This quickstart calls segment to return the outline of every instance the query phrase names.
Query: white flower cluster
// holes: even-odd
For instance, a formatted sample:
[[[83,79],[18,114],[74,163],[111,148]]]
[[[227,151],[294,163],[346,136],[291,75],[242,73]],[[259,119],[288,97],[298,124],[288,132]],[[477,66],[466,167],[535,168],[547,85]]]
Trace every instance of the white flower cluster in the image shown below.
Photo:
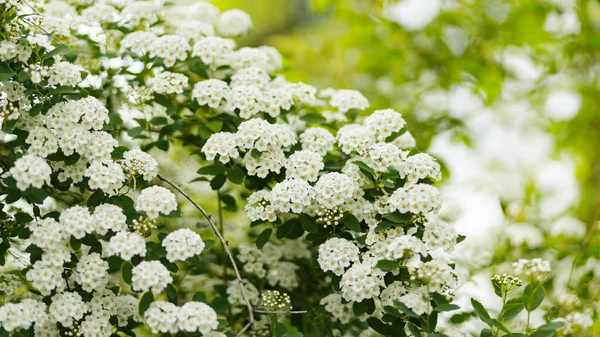
[[[144,314],[144,321],[154,334],[163,333],[176,333],[180,331],[193,332],[199,332],[206,335],[218,327],[217,313],[211,307],[204,303],[198,302],[188,302],[179,308],[174,304],[163,301],[154,301]]]
[[[271,204],[271,192],[266,190],[260,190],[251,194],[248,198],[245,208],[245,213],[252,221],[256,221],[260,220],[274,222],[277,218],[274,208]]]
[[[24,191],[31,187],[37,188],[41,188],[50,182],[50,177],[52,170],[45,160],[32,154],[28,154],[16,160],[13,167],[11,167],[10,172],[11,176],[15,179],[17,187],[22,191]]]
[[[48,84],[52,86],[58,85],[65,86],[75,86],[82,81],[81,73],[84,69],[79,66],[68,62],[57,62],[50,67],[48,71]]]
[[[341,112],[346,112],[349,110],[354,109],[363,110],[369,107],[369,103],[367,99],[359,92],[354,90],[336,90],[331,96],[329,104],[334,107],[335,107]]]
[[[362,196],[363,191],[353,179],[344,174],[334,172],[330,172],[321,176],[314,187],[316,201],[321,206],[328,208],[338,207],[351,199]]]
[[[390,212],[397,211],[403,213],[426,214],[437,211],[441,205],[440,193],[434,186],[423,184],[416,184],[405,188],[401,188],[395,191],[389,198],[387,202]]]
[[[11,332],[17,329],[28,329],[33,324],[43,324],[48,318],[46,312],[46,305],[42,302],[37,301],[33,299],[24,299],[18,303],[7,303],[0,307],[0,325],[6,331]]]
[[[425,153],[420,153],[409,157],[398,167],[402,178],[406,177],[409,182],[417,182],[423,179],[429,178],[435,181],[439,181],[441,178],[441,170],[440,166],[433,157]]]
[[[305,130],[300,136],[300,141],[302,145],[302,150],[309,150],[317,153],[324,156],[333,149],[335,141],[335,137],[331,133],[325,129],[320,127],[313,127]]]
[[[380,287],[384,285],[383,276],[385,273],[369,264],[364,262],[362,263],[354,263],[342,276],[340,283],[343,298],[349,301],[358,302],[378,296],[380,293]]]
[[[178,60],[183,61],[187,59],[188,53],[191,48],[188,42],[184,37],[176,35],[164,35],[153,40],[152,44],[150,46],[149,51],[151,56],[162,58],[164,63],[168,67],[172,67]],[[187,77],[185,82],[187,85]]]
[[[109,266],[107,262],[102,259],[98,253],[93,253],[82,256],[78,262],[75,270],[72,276],[74,281],[82,286],[82,289],[88,292],[104,288],[108,281],[108,270]]]
[[[106,257],[114,256],[118,256],[125,260],[130,260],[135,254],[143,258],[146,254],[146,244],[144,238],[139,234],[135,232],[130,232],[122,231],[117,233],[109,239],[109,242],[104,246],[103,253]]]
[[[363,120],[363,125],[375,135],[376,141],[380,142],[384,142],[386,138],[397,132],[400,132],[406,123],[401,114],[391,109],[387,109],[383,110],[377,110]]]
[[[143,261],[132,269],[132,290],[143,292],[150,290],[155,294],[158,294],[164,290],[173,280],[167,268],[163,264],[158,261]]]
[[[218,108],[221,104],[223,100],[229,97],[229,88],[226,82],[216,79],[208,79],[208,80],[197,82],[194,86],[192,93],[192,98],[197,101],[199,105],[207,105],[212,108]]]
[[[438,260],[432,260],[424,263],[415,270],[410,278],[418,279],[420,280],[429,287],[429,291],[434,291],[440,293],[447,287],[450,288],[456,288],[457,284],[457,278],[454,271],[446,262]]]
[[[177,73],[164,71],[158,73],[153,77],[149,81],[149,86],[153,91],[157,93],[166,95],[177,94],[181,94],[188,85],[188,79],[185,75]]]
[[[123,155],[123,160],[122,165],[124,170],[128,175],[133,176],[142,175],[145,181],[150,181],[155,178],[158,174],[158,164],[154,158],[146,153],[138,149],[126,151]]]
[[[308,150],[303,150],[301,151],[297,151],[288,157],[285,165],[287,178],[297,178],[311,182],[318,180],[318,173],[324,168],[323,157],[318,153]]]
[[[198,255],[203,251],[205,245],[200,235],[188,229],[184,228],[172,232],[167,235],[162,242],[162,246],[166,249],[167,253],[166,257],[170,262],[183,261],[193,256]]]
[[[318,263],[323,271],[331,271],[336,275],[340,276],[344,273],[345,269],[349,267],[352,263],[359,261],[359,250],[357,246],[348,240],[341,238],[331,238],[319,246]]]
[[[52,302],[49,307],[49,314],[54,320],[66,327],[71,327],[75,321],[78,321],[83,318],[84,314],[90,310],[79,294],[75,292],[64,292],[54,295],[52,298]]]
[[[233,305],[244,305],[245,301],[242,294],[239,282],[230,282],[228,285],[226,290],[228,302]],[[250,303],[254,304],[258,303],[259,299],[259,292],[255,286],[247,279],[243,279],[242,282],[244,286],[245,293]]]
[[[177,202],[174,194],[167,189],[159,186],[152,186],[142,190],[140,194],[135,201],[135,209],[139,211],[145,212],[150,219],[155,219],[159,217],[159,214],[167,215],[169,214],[177,209]]]
[[[354,317],[352,310],[352,303],[343,303],[343,297],[339,294],[333,293],[326,296],[320,300],[319,304],[323,306],[325,310],[331,314],[336,320],[340,321],[340,323],[345,324],[351,321]]]
[[[311,205],[313,190],[309,183],[303,180],[295,178],[287,179],[275,185],[270,194],[270,203],[276,212],[285,213],[291,212],[294,213],[302,213],[305,209]]]
[[[530,260],[526,259],[520,259],[512,264],[515,274],[522,275],[527,277],[542,278],[548,274],[552,272],[551,266],[549,261],[544,260],[540,258],[535,258]]]

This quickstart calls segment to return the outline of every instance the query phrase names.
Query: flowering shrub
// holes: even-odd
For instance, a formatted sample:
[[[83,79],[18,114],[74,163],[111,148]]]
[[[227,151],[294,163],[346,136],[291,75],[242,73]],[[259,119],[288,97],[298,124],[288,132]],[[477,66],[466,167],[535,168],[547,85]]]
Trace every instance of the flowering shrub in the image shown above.
[[[281,56],[273,47],[237,48],[233,37],[243,36],[253,25],[248,15],[236,9],[222,13],[210,4],[162,7],[150,2],[51,1],[47,2],[1,2],[0,78],[3,140],[1,157],[3,206],[1,228],[0,261],[6,272],[0,280],[5,298],[0,310],[1,334],[48,336],[98,336],[152,334],[187,336],[277,336],[328,335],[445,336],[439,315],[459,308],[451,302],[459,281],[450,254],[463,237],[435,215],[441,206],[440,193],[433,184],[441,179],[441,168],[434,158],[418,151],[401,114],[391,109],[368,111],[369,101],[356,90],[317,89],[305,83],[291,83],[274,73],[281,68]],[[166,173],[148,152],[160,153],[178,146],[190,150],[201,165],[195,181],[206,181],[217,193],[219,206],[237,207],[234,192],[246,193],[247,236],[253,240],[230,250],[220,222],[218,227],[201,205]],[[494,281],[504,302],[534,311],[543,297],[542,279],[533,277],[550,272],[541,261],[519,261],[514,269],[532,277],[521,298],[507,301],[508,281],[512,291],[514,279],[506,277]],[[184,213],[174,191],[199,210],[213,233],[178,227],[192,215]],[[474,301],[475,312],[489,327],[483,334],[511,331]],[[564,323],[550,322],[535,329],[534,334],[552,333]],[[223,251],[215,252],[206,235],[215,235]],[[184,286],[192,277],[203,277],[204,285]]]

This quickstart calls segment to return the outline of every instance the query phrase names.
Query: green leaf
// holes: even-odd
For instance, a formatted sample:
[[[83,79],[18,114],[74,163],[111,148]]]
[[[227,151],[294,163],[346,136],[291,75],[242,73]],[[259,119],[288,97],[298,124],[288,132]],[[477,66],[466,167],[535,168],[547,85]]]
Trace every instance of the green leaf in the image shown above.
[[[154,297],[151,291],[144,293],[139,303],[139,312],[142,316],[149,307],[152,302],[154,302]]]
[[[87,206],[90,207],[94,207],[99,206],[102,202],[104,198],[104,194],[102,191],[98,190],[91,195],[90,196],[87,201]]]
[[[226,177],[225,174],[218,174],[220,175],[216,175],[210,182],[210,185],[213,190],[218,190],[224,185],[226,181]]]
[[[241,167],[235,166],[229,169],[228,168],[227,176],[230,181],[235,184],[242,184],[245,176],[245,174]]]
[[[508,301],[507,301],[502,310],[502,314],[501,316],[503,320],[509,320],[517,316],[525,307],[521,300],[517,298],[516,298]]]
[[[199,291],[194,294],[192,298],[193,301],[201,302],[205,302],[206,298],[206,294],[205,296],[204,292]]]
[[[262,152],[256,149],[253,149],[251,152],[251,156],[256,159],[260,158],[260,157],[262,154]]]
[[[367,323],[372,329],[381,334],[385,336],[395,336],[399,333],[398,332],[392,325],[389,325],[384,323],[380,320],[374,317],[371,317],[367,319]]]
[[[482,330],[480,334],[480,337],[492,337],[493,335],[493,333],[491,329],[487,328],[486,328]]]
[[[287,221],[280,226],[278,227],[276,235],[277,239],[281,239],[285,237],[294,230],[298,223],[298,219],[292,219]]]
[[[207,175],[213,175],[224,174],[227,170],[227,169],[224,165],[218,164],[215,164],[207,166],[200,168],[197,172],[198,174]]]
[[[222,120],[214,119],[210,121],[209,121],[205,124],[210,130],[216,133],[222,130],[223,122]]]
[[[566,324],[565,322],[559,321],[554,321],[556,322],[552,322],[544,324],[536,328],[536,330],[543,331],[555,331],[560,328],[564,327]]]
[[[341,221],[347,228],[355,232],[361,232],[361,228],[360,223],[357,218],[353,215],[349,213],[348,212]]]
[[[457,305],[449,303],[445,304],[442,304],[435,307],[434,310],[439,312],[443,312],[452,311],[460,309],[461,308]]]
[[[404,224],[410,221],[412,217],[413,216],[409,213],[405,213],[395,212],[394,213],[390,213],[386,215],[387,220],[397,224]]]
[[[175,287],[171,284],[168,284],[166,288],[166,292],[167,296],[169,302],[177,304],[177,291]]]
[[[316,222],[313,218],[308,215],[304,213],[300,215],[299,220],[301,225],[304,230],[310,233],[317,233],[319,228],[318,224]]]
[[[528,284],[524,290],[523,295],[520,297],[525,306],[525,309],[530,312],[536,309],[542,302],[545,296],[545,291],[542,285],[538,283],[533,284]]]
[[[122,266],[121,270],[123,279],[127,284],[131,284],[132,280],[132,272],[133,266],[130,262],[126,261]]]
[[[4,240],[4,241],[0,243],[0,266],[4,266],[5,264],[5,257],[7,252],[10,247],[8,240]]]
[[[297,331],[290,331],[286,333],[281,337],[303,337],[303,334]]]
[[[137,126],[139,127],[135,127],[128,130],[127,133],[130,137],[135,138],[140,136],[145,132],[145,128],[141,126]]]
[[[164,125],[168,124],[168,119],[165,117],[155,117],[150,120],[150,124],[157,125]]]
[[[398,268],[399,264],[398,261],[392,260],[381,260],[377,262],[376,267],[382,270],[383,271],[390,271],[395,269]]]
[[[280,337],[287,333],[288,331],[287,327],[283,324],[279,322],[278,321],[275,327],[275,335],[278,337]]]
[[[33,217],[32,217],[28,214],[23,212],[19,212],[15,214],[14,217],[17,223],[21,224],[26,223],[33,221]]]
[[[394,300],[394,306],[401,312],[410,317],[419,318],[420,316],[415,313],[403,303],[397,300]]]
[[[264,247],[269,240],[271,236],[272,232],[272,230],[271,228],[267,228],[261,232],[257,238],[256,243],[257,248],[261,249],[262,248]]]
[[[375,303],[374,301],[371,297],[370,299],[366,299],[360,302],[354,302],[352,306],[353,311],[354,315],[358,317],[366,313],[367,314],[372,314],[375,310]]]
[[[456,241],[458,243],[459,243],[465,240],[466,238],[466,236],[464,235],[458,235]]]
[[[359,167],[360,171],[368,177],[371,181],[376,182],[375,174],[373,170],[365,163],[361,161],[353,161],[350,163],[354,164]]]
[[[225,205],[233,207],[236,207],[236,201],[234,197],[228,194],[221,194],[220,196],[221,200]]]
[[[63,55],[69,53],[70,50],[71,49],[64,45],[59,45],[61,46],[56,46],[53,50],[43,55],[42,59],[44,60],[49,59],[57,55]]]
[[[382,221],[376,226],[375,231],[377,233],[383,232],[384,231],[394,226],[396,226],[396,223],[389,221],[384,221],[386,220]]]
[[[214,310],[217,314],[224,314],[230,306],[226,297],[220,296],[214,298],[214,299],[210,304],[210,305]]]

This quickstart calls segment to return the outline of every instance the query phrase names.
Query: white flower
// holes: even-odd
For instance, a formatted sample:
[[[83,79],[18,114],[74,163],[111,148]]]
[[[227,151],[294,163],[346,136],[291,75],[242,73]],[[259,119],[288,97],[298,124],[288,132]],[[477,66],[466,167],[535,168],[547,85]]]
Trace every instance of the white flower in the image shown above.
[[[272,190],[270,196],[270,202],[275,211],[286,213],[290,212],[295,213],[302,213],[305,208],[311,205],[313,190],[309,183],[303,180],[295,178],[289,178],[275,185]]]
[[[385,172],[391,167],[397,167],[401,165],[406,156],[404,152],[398,149],[395,145],[386,143],[378,143],[373,145],[372,145],[365,151],[364,155],[368,160],[368,162],[373,169],[380,172]]]
[[[179,331],[178,326],[178,321],[177,317],[181,309],[174,304],[164,301],[159,300],[151,303],[149,307],[144,313],[144,321],[151,330],[153,334],[166,333],[176,333]]]
[[[50,182],[50,177],[52,170],[45,160],[32,154],[27,154],[15,161],[14,165],[9,171],[11,175],[16,181],[17,188],[23,191],[27,190],[30,187],[41,188]]]
[[[156,23],[158,20],[158,13],[161,12],[162,6],[157,3],[146,1],[142,1],[138,2],[132,2],[127,4],[123,9],[121,13],[122,21],[126,22],[134,27],[138,26],[142,24],[149,25]]]
[[[384,283],[380,273],[372,268],[369,264],[363,263],[355,263],[343,274],[340,281],[340,285],[343,297],[348,301],[360,302],[364,300],[378,296],[380,293],[380,288]]]
[[[48,84],[52,86],[58,85],[63,86],[75,86],[82,81],[81,74],[83,70],[82,66],[77,65],[67,62],[57,62],[50,67],[48,73]]]
[[[226,82],[216,79],[207,79],[209,80],[200,81],[196,83],[192,92],[192,98],[196,100],[200,106],[207,105],[213,108],[216,108],[220,106],[222,101],[228,97],[230,90]]]
[[[228,285],[226,290],[228,302],[232,305],[245,305],[245,301],[242,295],[240,285],[237,281],[231,281]],[[259,293],[257,289],[251,282],[244,278],[242,281],[246,295],[249,301],[254,304],[258,303],[259,299]]]
[[[67,234],[62,225],[52,218],[49,217],[44,219],[39,219],[29,224],[29,228],[31,232],[30,238],[31,243],[45,250],[56,250],[66,242]]]
[[[148,52],[151,45],[157,38],[155,34],[151,32],[141,31],[135,31],[126,35],[120,43],[121,47],[121,52],[128,51],[139,56],[142,56]]]
[[[300,141],[302,145],[302,150],[309,150],[318,153],[323,156],[333,149],[335,141],[335,137],[331,133],[325,129],[320,127],[313,127],[305,130],[300,136]]]
[[[90,213],[87,207],[81,206],[73,206],[63,211],[59,219],[61,225],[66,233],[78,239],[82,239],[86,234],[90,234],[94,231],[95,223],[93,216]]]
[[[238,70],[231,78],[231,87],[244,86],[250,86],[255,87],[261,90],[266,89],[271,79],[265,70],[255,67],[249,67]]]
[[[52,302],[49,307],[49,313],[52,318],[66,327],[71,327],[75,321],[79,321],[88,310],[87,304],[84,302],[79,294],[75,292],[65,292],[57,294],[52,297]]]
[[[123,155],[123,163],[124,169],[128,174],[133,176],[142,175],[145,181],[150,181],[155,178],[158,174],[158,164],[154,158],[148,154],[138,149],[126,151]]]
[[[165,237],[161,245],[166,249],[167,253],[166,257],[170,262],[183,261],[190,257],[201,254],[205,246],[200,235],[188,229],[184,228],[170,233]]]
[[[144,238],[139,234],[135,232],[130,232],[122,231],[115,234],[117,235],[112,236],[109,241],[104,247],[103,252],[104,256],[120,256],[124,260],[130,260],[135,254],[143,258],[146,254],[146,247]]]
[[[257,221],[259,220],[272,222],[276,221],[277,217],[275,213],[275,208],[271,204],[271,195],[270,191],[264,190],[260,190],[251,194],[248,198],[245,208],[245,212],[249,219],[253,221]]]
[[[400,188],[391,195],[387,201],[390,212],[397,211],[404,213],[425,214],[436,211],[440,208],[441,204],[440,192],[434,186],[423,184],[416,184],[405,188]]]
[[[31,299],[24,299],[18,303],[6,303],[2,306],[0,306],[0,325],[6,331],[11,332],[17,329],[26,329],[30,328],[32,324],[40,325],[47,321],[48,319],[46,312],[46,305],[42,302]]]
[[[427,298],[429,298],[426,287],[421,287],[417,289],[410,288],[407,293],[403,295],[399,298],[397,300],[401,302],[418,315],[421,315],[429,311],[431,306]]]
[[[359,92],[354,90],[337,90],[331,97],[330,101],[330,105],[337,108],[341,112],[346,112],[351,109],[363,110],[369,107],[369,103],[367,99]]]
[[[440,166],[433,157],[425,153],[420,153],[409,157],[399,166],[400,176],[403,178],[407,177],[408,182],[416,182],[423,179],[429,178],[435,181],[439,181],[441,178],[441,170]]]
[[[167,189],[159,186],[152,186],[142,190],[142,191],[135,201],[135,209],[139,211],[145,212],[150,219],[154,219],[158,218],[159,214],[167,215],[176,210],[177,208],[177,202],[174,194]]]
[[[103,260],[98,253],[92,253],[81,257],[73,274],[73,278],[75,282],[81,285],[83,290],[89,292],[100,289],[106,285],[108,281],[108,270],[109,266],[107,262]]]
[[[352,311],[352,302],[347,303],[343,303],[343,299],[340,294],[332,293],[321,299],[319,303],[320,305],[324,306],[325,310],[331,314],[334,318],[338,320],[343,324],[350,322],[350,320],[354,318],[354,315]]]
[[[363,120],[363,125],[374,134],[378,142],[383,142],[391,135],[402,130],[406,123],[401,114],[391,109],[387,109],[383,110],[377,110]]]
[[[340,238],[331,238],[319,246],[318,263],[323,271],[332,271],[334,274],[339,276],[343,274],[345,269],[355,262],[358,262],[359,258],[359,251],[358,247],[348,240]]]
[[[173,280],[167,268],[158,261],[143,261],[132,269],[132,290],[143,292],[150,290],[155,294],[158,294],[164,290]]]
[[[114,193],[122,187],[125,177],[121,166],[117,163],[113,161],[102,162],[96,161],[91,164],[85,171],[84,175],[89,178],[88,186],[92,189],[99,189],[108,194]]]
[[[233,49],[236,43],[232,40],[214,36],[209,36],[199,40],[193,45],[192,56],[201,58],[202,62],[208,65],[217,66],[224,64],[229,55],[233,53]]]
[[[156,93],[169,95],[170,94],[181,94],[188,85],[188,79],[185,75],[177,73],[165,71],[160,72],[150,79],[148,83],[151,89]]]
[[[238,137],[236,135],[229,132],[217,132],[219,133],[212,134],[206,142],[202,149],[202,151],[206,157],[207,160],[214,160],[218,154],[219,156],[219,161],[224,164],[229,162],[231,158],[234,159],[239,157],[239,153],[237,147],[237,141]]]
[[[316,201],[320,205],[330,209],[341,205],[351,199],[361,196],[363,192],[355,181],[346,175],[335,172],[331,172],[321,176],[314,187]]]
[[[544,260],[540,258],[535,258],[530,260],[526,259],[520,259],[512,264],[515,274],[519,275],[523,275],[528,277],[541,278],[548,274],[552,272],[551,266],[549,261]]]
[[[241,118],[248,119],[252,117],[260,111],[260,104],[263,99],[260,89],[254,86],[239,85],[231,88],[226,99],[227,103],[225,109],[230,112],[234,112],[237,110]]]
[[[364,126],[353,124],[342,126],[338,131],[336,137],[338,145],[339,145],[344,153],[349,154],[355,152],[359,154],[364,154],[368,147],[375,144],[375,134]]]
[[[315,152],[307,150],[301,150],[293,153],[287,160],[285,164],[287,178],[298,178],[310,182],[318,180],[318,173],[324,168],[323,157],[319,154]]]
[[[53,290],[60,291],[64,290],[66,287],[66,283],[62,275],[63,271],[62,266],[57,266],[46,263],[42,261],[37,261],[33,266],[26,274],[26,278],[31,282],[33,287],[37,288],[42,295],[50,295]]]
[[[245,35],[248,31],[252,29],[252,21],[249,15],[245,12],[241,10],[237,9],[233,9],[224,12],[220,15],[216,24],[216,28],[220,35],[228,37],[234,37],[242,35]]]
[[[180,309],[177,314],[178,326],[181,331],[194,332],[198,331],[204,335],[217,328],[219,324],[216,312],[211,307],[204,303],[198,302],[186,302]]]

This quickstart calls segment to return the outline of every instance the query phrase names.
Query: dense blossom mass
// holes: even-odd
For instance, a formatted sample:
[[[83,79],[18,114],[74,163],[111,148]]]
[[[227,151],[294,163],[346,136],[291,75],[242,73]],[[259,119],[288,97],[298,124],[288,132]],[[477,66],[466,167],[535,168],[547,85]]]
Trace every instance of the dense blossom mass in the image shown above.
[[[25,329],[37,336],[72,336],[101,337],[136,334],[138,330],[161,334],[219,337],[249,333],[253,336],[298,335],[277,317],[297,307],[308,310],[320,330],[316,335],[341,336],[337,323],[334,329],[322,320],[353,325],[345,336],[398,331],[437,333],[437,313],[449,309],[459,279],[450,255],[459,240],[452,226],[440,219],[441,194],[433,184],[442,178],[441,167],[434,157],[418,151],[401,114],[393,109],[370,111],[368,98],[356,90],[318,89],[306,83],[292,83],[275,73],[282,68],[282,57],[276,49],[267,46],[238,48],[234,38],[245,36],[254,24],[248,14],[239,10],[220,11],[210,3],[164,6],[148,1],[38,1],[26,2],[0,0],[0,61],[0,118],[5,135],[1,153],[3,208],[0,213],[2,266],[21,278],[0,275],[0,334]],[[187,172],[168,161],[183,147],[188,160],[201,163],[193,182],[208,181],[212,190],[186,194]],[[220,231],[230,230],[222,213],[234,210],[242,199],[251,225],[236,228],[245,238],[223,238]],[[541,281],[551,270],[546,260],[517,260],[513,272]],[[217,197],[218,221],[192,200],[201,196],[203,201]],[[182,193],[205,218],[178,204],[174,191]],[[590,325],[586,318],[571,314],[565,318],[571,327]],[[172,182],[159,172],[172,172],[183,185]],[[160,186],[162,180],[174,189]],[[217,239],[223,245],[211,248]],[[258,316],[271,315],[271,321]]]

